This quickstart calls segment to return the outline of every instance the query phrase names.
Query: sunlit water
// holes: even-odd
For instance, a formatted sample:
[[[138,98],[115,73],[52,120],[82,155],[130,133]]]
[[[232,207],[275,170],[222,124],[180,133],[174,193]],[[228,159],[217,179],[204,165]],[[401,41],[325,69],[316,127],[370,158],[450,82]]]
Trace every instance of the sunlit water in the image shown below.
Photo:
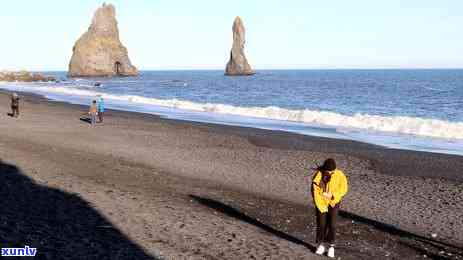
[[[463,70],[310,70],[300,71],[287,71],[259,71],[256,75],[249,77],[225,77],[222,71],[144,71],[137,77],[113,78],[79,78],[67,79],[65,72],[48,72],[61,80],[57,83],[2,83],[0,87],[13,90],[33,92],[44,95],[51,99],[87,105],[97,95],[102,95],[106,102],[107,107],[125,110],[159,114],[166,117],[186,120],[245,126],[300,133],[302,134],[363,141],[388,147],[463,155]]]

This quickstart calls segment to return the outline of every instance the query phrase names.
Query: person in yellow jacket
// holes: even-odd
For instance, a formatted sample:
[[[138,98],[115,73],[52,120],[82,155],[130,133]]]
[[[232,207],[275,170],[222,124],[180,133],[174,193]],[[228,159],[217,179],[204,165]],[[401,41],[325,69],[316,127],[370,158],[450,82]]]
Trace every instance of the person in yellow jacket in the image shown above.
[[[347,178],[342,171],[336,168],[336,161],[330,158],[325,161],[323,165],[318,167],[312,179],[312,195],[316,209],[317,223],[316,242],[319,244],[315,253],[321,255],[325,253],[325,243],[329,244],[327,256],[333,258],[334,258],[334,248],[336,229],[336,221],[341,200],[346,194],[348,190],[348,185]]]

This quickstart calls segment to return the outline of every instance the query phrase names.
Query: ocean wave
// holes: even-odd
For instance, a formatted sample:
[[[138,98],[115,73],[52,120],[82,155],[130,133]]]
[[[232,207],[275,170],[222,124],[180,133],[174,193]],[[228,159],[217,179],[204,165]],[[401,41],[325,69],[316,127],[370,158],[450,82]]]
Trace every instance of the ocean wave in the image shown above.
[[[199,103],[176,99],[165,100],[134,95],[116,95],[90,90],[75,89],[67,87],[35,86],[34,87],[22,86],[24,91],[40,92],[92,97],[100,95],[105,99],[137,104],[159,106],[194,111],[215,113],[267,119],[288,121],[329,126],[342,130],[349,129],[395,133],[438,138],[453,139],[463,139],[463,122],[451,122],[443,120],[431,119],[403,116],[383,116],[363,114],[345,115],[333,112],[308,110],[293,110],[274,106],[266,107],[241,107],[224,104],[204,103]]]

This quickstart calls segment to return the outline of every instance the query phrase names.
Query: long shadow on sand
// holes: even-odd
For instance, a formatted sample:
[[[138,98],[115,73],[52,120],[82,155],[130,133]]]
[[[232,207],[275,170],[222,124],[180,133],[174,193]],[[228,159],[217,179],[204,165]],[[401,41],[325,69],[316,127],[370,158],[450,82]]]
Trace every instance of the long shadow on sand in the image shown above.
[[[64,192],[60,190],[37,184],[21,172],[16,166],[4,163],[0,161],[0,247],[28,247],[37,248],[37,258],[43,259],[157,259],[147,254],[140,246],[134,243],[115,227],[87,202],[77,195]]]
[[[339,213],[340,216],[349,219],[371,226],[383,232],[389,233],[389,234],[411,239],[436,248],[443,251],[452,250],[458,251],[457,254],[463,254],[463,248],[459,246],[454,245],[444,242],[435,239],[429,238],[415,234],[408,231],[402,230],[392,225],[384,223],[374,220],[357,215],[346,211],[340,210]],[[409,247],[413,247],[415,250],[420,251],[418,247],[414,247],[410,244],[402,243]]]
[[[91,124],[91,119],[87,117],[86,117],[83,116],[79,118],[79,120],[86,123]]]
[[[353,220],[371,227],[382,232],[401,237],[407,239],[398,241],[402,245],[422,254],[422,255],[426,255],[431,259],[454,259],[448,256],[435,254],[425,248],[434,247],[436,252],[442,251],[450,253],[451,251],[455,257],[455,255],[463,255],[461,247],[415,234],[397,228],[391,225],[360,216],[352,213],[341,210],[339,214],[343,218]],[[297,244],[302,245],[313,251],[316,249],[313,246],[291,235],[275,229],[253,218],[234,208],[214,199],[190,195],[192,199],[199,203],[226,215],[248,223],[268,232],[278,237]]]
[[[283,232],[275,229],[241,212],[236,209],[229,206],[221,202],[212,199],[199,197],[200,196],[190,195],[191,198],[197,202],[208,207],[218,211],[230,217],[232,217],[250,224],[255,226],[278,237],[286,240],[296,244],[302,245],[311,250],[314,251],[315,247],[297,238]]]

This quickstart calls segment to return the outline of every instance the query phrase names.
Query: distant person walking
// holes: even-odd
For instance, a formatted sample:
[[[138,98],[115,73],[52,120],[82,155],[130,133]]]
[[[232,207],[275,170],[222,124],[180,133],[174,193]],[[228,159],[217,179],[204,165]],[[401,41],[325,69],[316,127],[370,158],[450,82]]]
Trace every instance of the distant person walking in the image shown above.
[[[103,97],[101,96],[99,96],[98,103],[98,114],[99,122],[102,123],[104,118],[105,107]]]
[[[325,253],[325,247],[327,243],[329,246],[327,256],[334,259],[334,251],[336,231],[336,222],[339,209],[342,198],[344,197],[348,190],[348,184],[347,179],[343,172],[336,168],[336,163],[334,159],[329,158],[322,164],[324,165],[318,167],[312,179],[312,194],[315,206],[316,206],[316,218],[317,224],[316,241],[318,245],[316,252],[316,254],[321,255]]]
[[[94,126],[96,122],[96,118],[98,113],[97,103],[96,100],[93,100],[91,105],[89,109],[89,113],[90,117],[91,125]]]
[[[11,97],[11,107],[12,111],[11,116],[14,117],[19,117],[19,101],[20,99],[18,94],[17,93],[13,93]]]

